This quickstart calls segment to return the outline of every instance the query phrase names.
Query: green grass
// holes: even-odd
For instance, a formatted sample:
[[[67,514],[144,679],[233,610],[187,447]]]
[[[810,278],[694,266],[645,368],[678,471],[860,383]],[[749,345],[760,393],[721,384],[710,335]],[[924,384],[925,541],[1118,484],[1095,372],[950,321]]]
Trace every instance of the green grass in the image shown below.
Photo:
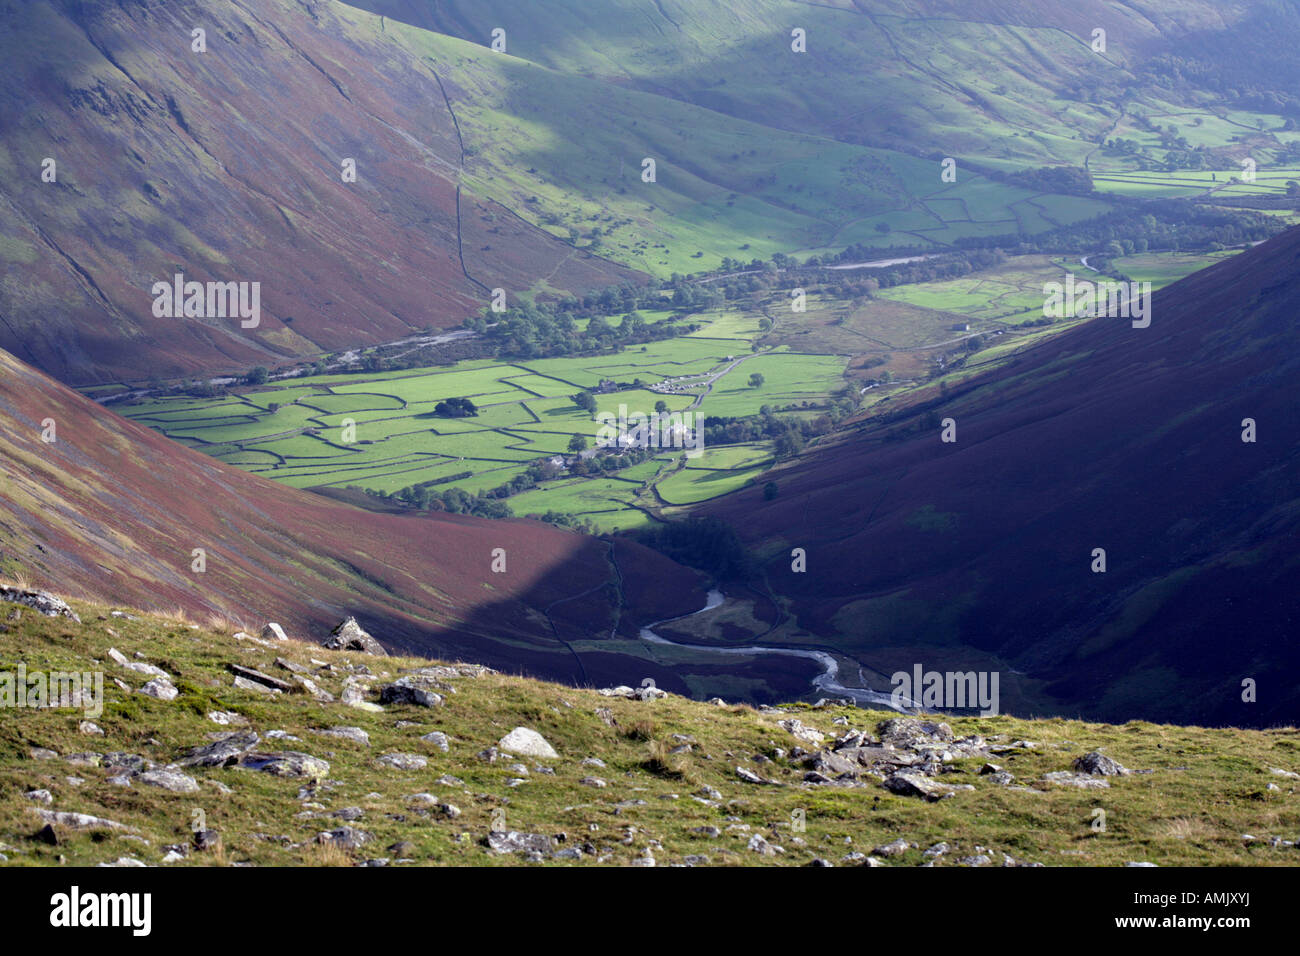
[[[872,733],[889,712],[794,704],[778,712],[706,704],[675,696],[647,703],[600,696],[594,691],[491,673],[447,679],[456,689],[440,707],[388,706],[376,714],[299,692],[270,696],[234,688],[229,666],[236,663],[289,679],[276,657],[306,669],[320,688],[338,697],[347,671],[365,663],[377,687],[428,660],[327,651],[307,641],[268,645],[234,637],[230,624],[194,625],[179,617],[108,618],[106,607],[73,602],[85,624],[41,617],[28,609],[0,635],[0,659],[29,671],[102,671],[105,691],[100,736],[79,733],[80,709],[26,709],[0,725],[0,848],[11,866],[87,866],[124,857],[159,865],[171,845],[191,846],[195,818],[220,835],[220,848],[192,850],[172,865],[353,865],[372,858],[407,859],[416,865],[522,865],[522,855],[492,855],[484,844],[492,829],[568,835],[556,848],[592,844],[576,861],[550,858],[544,865],[630,864],[652,843],[658,866],[695,859],[709,865],[804,865],[819,856],[839,865],[845,854],[903,839],[916,845],[885,864],[911,867],[927,861],[921,850],[943,841],[951,850],[934,863],[945,867],[983,847],[993,859],[1067,866],[1118,866],[1137,859],[1165,866],[1289,865],[1296,850],[1268,845],[1269,836],[1292,837],[1300,820],[1295,784],[1269,769],[1300,770],[1294,728],[1252,731],[1132,723],[1116,726],[1060,719],[944,718],[958,737],[976,733],[997,744],[1026,739],[1037,745],[997,760],[1029,789],[998,786],[979,774],[978,761],[957,761],[943,780],[976,788],[935,804],[892,794],[867,775],[855,789],[804,784],[803,768],[777,755],[799,743],[776,723],[788,715],[828,734],[856,727]],[[327,785],[301,792],[307,781],[230,768],[186,768],[200,791],[178,794],[134,780],[128,788],[109,783],[107,770],[72,755],[126,752],[163,766],[223,730],[257,731],[264,751],[296,750],[328,762]],[[1151,772],[1110,778],[1106,791],[1043,787],[1042,774],[1069,768],[1072,758],[1098,747],[1127,767]],[[109,647],[167,670],[181,694],[169,703],[117,688],[114,677],[135,690],[147,679],[107,661]],[[475,757],[518,725],[538,730],[560,754],[553,760]],[[83,813],[120,823],[124,830],[57,827],[58,847],[35,840],[40,809]],[[371,836],[360,850],[324,849],[317,837],[345,823],[335,812],[355,807],[362,815],[348,825]],[[428,762],[421,770],[397,770],[376,761],[389,753],[417,754]],[[336,726],[359,727],[369,735],[369,745],[312,732]],[[756,832],[785,851],[764,857],[746,848]],[[455,816],[409,799],[422,791],[459,810]],[[747,766],[777,785],[757,786],[738,779],[735,766]],[[235,712],[247,726],[222,728],[205,714]],[[436,729],[450,738],[446,754],[419,738]],[[49,807],[23,796],[36,788],[51,792]],[[1105,832],[1092,828],[1097,806],[1107,811]],[[692,742],[688,753],[665,755],[684,738]],[[55,752],[54,758],[33,759],[34,747]],[[608,782],[601,790],[582,783],[591,776]],[[722,798],[695,800],[709,787]],[[583,765],[588,756],[604,761],[604,768]],[[755,764],[755,753],[777,759]]]
[[[1237,250],[1220,252],[1204,253],[1147,253],[1121,257],[1112,260],[1113,266],[1134,281],[1151,282],[1155,290],[1226,258],[1236,255]]]

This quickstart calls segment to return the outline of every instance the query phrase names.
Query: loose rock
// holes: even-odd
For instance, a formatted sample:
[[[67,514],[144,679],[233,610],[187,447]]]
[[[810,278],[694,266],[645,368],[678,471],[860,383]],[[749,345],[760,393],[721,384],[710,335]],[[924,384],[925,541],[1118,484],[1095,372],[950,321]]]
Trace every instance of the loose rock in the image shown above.
[[[499,741],[497,746],[500,750],[511,753],[543,759],[558,759],[558,754],[547,740],[536,731],[525,727],[516,727]]]

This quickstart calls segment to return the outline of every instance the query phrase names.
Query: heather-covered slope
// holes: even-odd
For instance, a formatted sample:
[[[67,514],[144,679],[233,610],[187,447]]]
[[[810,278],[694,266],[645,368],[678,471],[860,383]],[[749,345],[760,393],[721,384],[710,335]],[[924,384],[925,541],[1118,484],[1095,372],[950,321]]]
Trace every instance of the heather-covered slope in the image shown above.
[[[544,278],[551,288],[585,289],[634,278],[632,272],[572,248],[460,187],[465,151],[439,68],[387,39],[377,18],[335,3],[256,2],[0,2],[0,46],[7,66],[0,96],[0,347],[74,384],[241,368],[282,358],[395,339],[418,329],[456,324],[485,305],[495,286],[517,295]],[[261,325],[245,330],[235,318],[155,318],[151,287],[179,272],[192,281],[261,282]],[[206,52],[193,51],[192,29],[205,31]],[[346,158],[356,162],[356,182],[342,179]],[[53,182],[41,178],[46,158],[55,161]]]
[[[444,514],[420,517],[380,515],[343,505],[233,469],[116,416],[0,351],[0,569],[56,590],[163,611],[179,608],[198,616],[214,611],[253,628],[274,617],[296,636],[321,638],[348,612],[385,643],[414,653],[448,654],[573,681],[638,679],[648,671],[613,655],[593,654],[590,662],[573,653],[566,642],[579,638],[596,643],[614,632],[635,637],[637,624],[694,610],[705,601],[695,574],[643,548],[619,541],[616,545],[526,520],[488,521]],[[493,572],[493,549],[504,549],[505,572]],[[204,550],[205,571],[194,572],[195,548]],[[609,558],[616,547],[617,571]]]
[[[755,547],[766,549],[769,581],[791,599],[800,625],[885,673],[920,662],[928,668],[1002,670],[1004,710],[1076,712],[1095,717],[1266,725],[1300,715],[1295,628],[1300,615],[1300,312],[1300,229],[1157,292],[1150,327],[1139,330],[1123,319],[1099,319],[1019,356],[1010,366],[954,387],[949,395],[891,420],[871,422],[772,475],[781,492],[770,502],[756,488],[721,500],[707,509],[731,520]],[[789,548],[807,548],[807,573],[792,573]],[[954,419],[957,442],[941,442],[940,421]],[[1257,442],[1242,442],[1244,419],[1256,422]],[[1257,682],[1257,702],[1241,699],[1246,679]],[[1106,552],[1105,573],[1091,570],[1098,547]]]

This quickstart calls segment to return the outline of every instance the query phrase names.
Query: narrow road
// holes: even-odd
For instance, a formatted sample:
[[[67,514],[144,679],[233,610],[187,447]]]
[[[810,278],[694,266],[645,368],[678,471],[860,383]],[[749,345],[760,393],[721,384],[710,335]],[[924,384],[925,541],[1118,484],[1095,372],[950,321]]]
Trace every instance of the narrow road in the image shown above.
[[[675,642],[656,634],[652,628],[716,609],[726,601],[725,596],[720,591],[710,590],[705,607],[696,612],[656,622],[639,630],[639,637],[646,642],[682,648],[697,652],[749,656],[758,654],[796,657],[813,661],[822,666],[824,672],[810,681],[814,690],[838,697],[846,697],[861,705],[886,707],[898,710],[892,695],[863,688],[846,686],[839,682],[839,664],[833,655],[824,651],[754,645],[737,647],[715,647]],[[905,706],[920,707],[915,701],[905,701]]]

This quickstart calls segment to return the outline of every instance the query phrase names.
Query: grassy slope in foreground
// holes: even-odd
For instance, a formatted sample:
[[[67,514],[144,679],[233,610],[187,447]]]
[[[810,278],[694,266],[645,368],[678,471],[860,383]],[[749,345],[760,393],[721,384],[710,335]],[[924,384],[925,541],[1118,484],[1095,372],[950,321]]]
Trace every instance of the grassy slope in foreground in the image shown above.
[[[777,722],[792,714],[821,731],[867,730],[893,715],[850,708],[791,706],[780,712],[697,703],[676,696],[645,703],[499,674],[454,679],[441,707],[387,706],[382,714],[315,700],[305,692],[268,696],[232,687],[231,663],[290,678],[276,657],[306,668],[319,686],[337,696],[348,674],[375,671],[375,686],[429,661],[327,651],[303,642],[272,643],[188,624],[178,617],[108,617],[108,608],[76,603],[84,625],[23,609],[0,633],[0,672],[104,669],[106,705],[95,721],[104,736],[80,733],[81,710],[11,709],[0,722],[0,850],[10,865],[93,864],[127,857],[157,865],[174,844],[190,845],[195,810],[222,837],[219,849],[192,852],[172,865],[251,863],[263,865],[344,864],[381,857],[423,863],[502,865],[524,862],[519,854],[496,855],[484,845],[492,826],[567,838],[550,849],[588,848],[576,861],[627,865],[649,849],[660,865],[700,855],[713,865],[804,864],[819,856],[839,865],[845,856],[904,838],[917,846],[884,862],[904,866],[926,862],[922,850],[942,841],[950,848],[935,865],[953,865],[969,855],[1051,865],[1118,865],[1139,859],[1162,864],[1295,864],[1300,849],[1268,843],[1272,837],[1294,840],[1300,821],[1296,779],[1272,772],[1300,770],[1300,748],[1293,730],[1246,731],[998,717],[948,720],[957,737],[976,733],[1001,744],[1027,739],[1038,745],[995,760],[1017,778],[1014,786],[1000,786],[978,772],[983,761],[956,761],[942,780],[976,787],[935,803],[891,794],[865,773],[860,787],[805,784],[802,770],[777,754],[800,744]],[[330,763],[324,781],[286,779],[246,769],[187,768],[199,789],[179,794],[134,778],[129,787],[107,782],[109,772],[83,755],[126,752],[166,765],[215,732],[252,729],[262,735],[259,751],[303,751]],[[1110,778],[1107,790],[1044,786],[1043,773],[1068,769],[1076,756],[1099,747],[1126,767],[1150,772]],[[476,755],[521,724],[537,730],[555,746],[559,759],[480,759]],[[122,690],[113,679],[138,689],[149,678],[108,661],[109,648],[168,670],[181,694],[170,703]],[[58,828],[58,847],[35,840],[42,810],[78,812],[119,822],[132,830]],[[357,851],[318,843],[318,834],[348,825],[371,836]],[[427,765],[402,771],[377,761],[392,753],[420,755]],[[338,726],[362,727],[369,745],[312,732]],[[243,715],[248,727],[220,727],[205,715],[218,710]],[[738,765],[780,784],[763,787],[738,779]],[[451,738],[447,754],[420,739],[436,729]],[[785,851],[769,856],[749,849],[756,834]],[[1093,830],[1094,808],[1105,809],[1105,833]],[[804,811],[806,832],[790,832],[796,811]],[[24,796],[37,788],[50,791],[50,804]],[[421,792],[436,796],[433,806],[410,799]],[[60,756],[31,757],[32,748],[47,748]],[[691,752],[665,755],[686,740]],[[710,803],[692,798],[715,787]],[[613,727],[596,713],[608,707]]]

